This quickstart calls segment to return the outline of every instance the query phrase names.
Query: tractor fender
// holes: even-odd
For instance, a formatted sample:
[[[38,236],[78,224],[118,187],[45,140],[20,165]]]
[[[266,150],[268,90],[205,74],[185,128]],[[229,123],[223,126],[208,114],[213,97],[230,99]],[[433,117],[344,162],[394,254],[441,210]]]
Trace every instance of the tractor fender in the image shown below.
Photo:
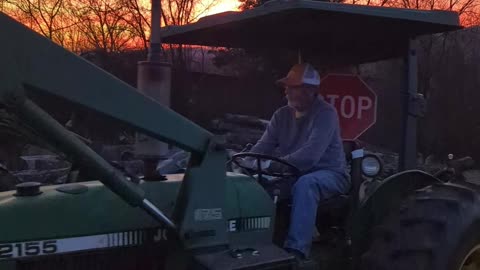
[[[350,226],[352,245],[352,254],[355,261],[369,248],[371,238],[372,230],[375,225],[380,223],[392,209],[397,209],[405,198],[417,190],[435,184],[442,182],[433,176],[423,171],[417,170],[408,170],[393,175],[383,180],[366,199],[365,198],[353,215]]]

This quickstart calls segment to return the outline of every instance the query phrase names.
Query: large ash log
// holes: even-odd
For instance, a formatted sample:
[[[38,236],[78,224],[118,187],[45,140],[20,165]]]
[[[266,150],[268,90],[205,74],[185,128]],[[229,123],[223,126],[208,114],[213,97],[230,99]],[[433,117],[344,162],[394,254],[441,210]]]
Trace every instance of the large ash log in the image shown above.
[[[265,129],[270,121],[253,116],[246,115],[230,114],[225,114],[224,118],[226,122],[235,123],[244,126],[249,126],[260,129]]]
[[[227,148],[239,151],[243,149],[248,144],[255,144],[260,139],[263,134],[265,129],[268,125],[269,121],[253,116],[232,114],[227,114],[222,118],[213,120],[211,123],[212,131],[217,134],[220,134],[224,136]]]

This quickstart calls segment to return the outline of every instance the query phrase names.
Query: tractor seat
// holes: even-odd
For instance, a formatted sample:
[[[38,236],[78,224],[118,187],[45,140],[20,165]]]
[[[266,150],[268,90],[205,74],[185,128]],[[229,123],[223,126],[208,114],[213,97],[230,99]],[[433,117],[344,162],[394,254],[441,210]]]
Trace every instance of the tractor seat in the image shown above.
[[[318,207],[318,211],[320,212],[325,211],[329,211],[338,209],[342,209],[347,206],[348,206],[350,199],[350,197],[347,193],[346,195],[342,194],[343,195],[338,195],[331,198],[323,201],[319,203]]]
[[[326,211],[341,209],[347,207],[350,202],[350,194],[352,190],[357,190],[353,186],[353,181],[352,186],[348,193],[335,196],[323,201],[319,203],[318,209],[319,213]],[[358,149],[358,144],[354,141],[343,141],[343,145],[347,162],[347,167],[350,167],[352,159],[351,154],[354,150]],[[353,179],[352,174],[350,179]]]

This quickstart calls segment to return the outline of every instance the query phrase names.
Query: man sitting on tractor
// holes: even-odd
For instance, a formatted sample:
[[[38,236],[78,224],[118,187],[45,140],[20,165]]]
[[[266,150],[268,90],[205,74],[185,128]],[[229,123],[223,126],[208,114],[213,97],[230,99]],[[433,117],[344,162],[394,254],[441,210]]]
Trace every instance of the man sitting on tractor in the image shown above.
[[[285,243],[285,249],[294,254],[297,258],[306,259],[309,255],[314,232],[317,209],[319,202],[340,194],[348,193],[350,181],[346,172],[346,161],[340,131],[338,118],[335,108],[325,101],[319,94],[320,77],[317,71],[309,63],[294,65],[286,77],[278,81],[285,89],[288,105],[277,110],[273,115],[270,122],[261,138],[250,152],[271,155],[276,151],[280,158],[297,167],[302,173],[291,189],[292,201],[292,207],[290,227]],[[268,170],[274,171],[283,169],[279,163],[272,163]]]

